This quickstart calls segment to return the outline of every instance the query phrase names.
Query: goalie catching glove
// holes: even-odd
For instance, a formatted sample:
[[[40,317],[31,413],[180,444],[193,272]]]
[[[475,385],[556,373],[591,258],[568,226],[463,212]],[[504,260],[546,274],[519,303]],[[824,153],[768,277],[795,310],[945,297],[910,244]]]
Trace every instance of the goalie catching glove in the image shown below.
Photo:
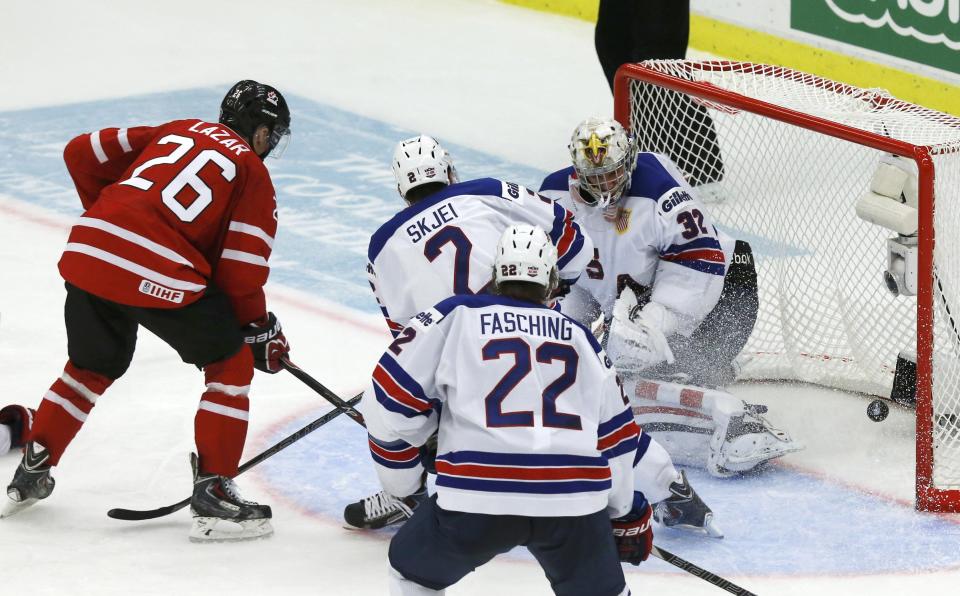
[[[652,509],[642,492],[635,492],[633,507],[629,513],[619,518],[612,519],[613,534],[617,547],[620,561],[626,562],[637,565],[646,560],[650,554],[653,544],[653,533],[651,523]]]
[[[289,353],[290,347],[282,331],[282,327],[274,314],[270,312],[261,319],[250,324],[243,328],[244,342],[250,345],[254,358],[254,365],[258,370],[272,374],[278,373],[281,369],[280,359]]]
[[[608,342],[608,350],[618,371],[627,372],[639,372],[664,362],[670,364],[674,363],[674,356],[667,341],[665,332],[676,326],[675,317],[664,307],[652,301],[641,309],[636,296],[630,288],[625,288],[614,305],[613,315]]]

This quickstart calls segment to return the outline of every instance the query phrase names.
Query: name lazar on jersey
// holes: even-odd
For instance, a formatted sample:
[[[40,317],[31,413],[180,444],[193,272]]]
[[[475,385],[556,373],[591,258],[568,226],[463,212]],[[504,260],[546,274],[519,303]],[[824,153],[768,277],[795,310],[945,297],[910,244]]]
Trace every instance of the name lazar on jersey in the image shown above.
[[[481,335],[521,333],[567,341],[572,340],[572,324],[567,318],[537,313],[507,312],[481,313],[480,320],[480,331]]]
[[[452,203],[443,203],[405,228],[406,232],[410,238],[412,243],[417,243],[446,224],[460,217]]]
[[[245,152],[249,152],[250,148],[241,140],[235,137],[231,131],[218,126],[199,127],[206,123],[198,121],[189,128],[190,131],[208,136],[212,139],[216,140],[221,145],[238,156]]]

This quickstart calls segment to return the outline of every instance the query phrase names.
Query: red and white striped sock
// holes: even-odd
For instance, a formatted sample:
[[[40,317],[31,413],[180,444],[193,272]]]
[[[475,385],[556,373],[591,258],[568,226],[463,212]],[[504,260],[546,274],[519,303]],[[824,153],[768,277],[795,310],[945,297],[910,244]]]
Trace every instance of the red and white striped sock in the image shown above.
[[[94,372],[78,368],[68,360],[61,378],[57,379],[45,395],[36,413],[28,440],[38,442],[46,448],[50,454],[50,465],[56,465],[63,453],[83,424],[98,398],[112,384],[113,380]]]
[[[236,476],[245,441],[248,423],[249,392],[254,370],[252,353],[248,345],[244,345],[236,354],[224,360],[208,365],[204,369],[207,389],[202,395],[195,420],[195,438],[198,451],[200,472],[204,474],[214,474],[229,477]]]

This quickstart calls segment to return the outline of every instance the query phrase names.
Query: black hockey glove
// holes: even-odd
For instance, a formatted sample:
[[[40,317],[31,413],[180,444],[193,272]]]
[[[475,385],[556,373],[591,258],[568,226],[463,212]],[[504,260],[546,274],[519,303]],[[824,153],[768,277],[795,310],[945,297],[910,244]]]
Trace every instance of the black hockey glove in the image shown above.
[[[281,369],[280,359],[289,353],[290,347],[282,331],[282,327],[274,314],[270,311],[264,318],[250,324],[243,328],[244,342],[249,344],[253,352],[255,366],[258,370],[272,374],[278,373]]]
[[[626,516],[610,520],[613,527],[613,534],[621,561],[637,565],[648,558],[653,545],[653,534],[651,522],[652,509],[643,494],[636,491],[633,508]]]
[[[438,446],[438,433],[434,432],[427,440],[425,444],[419,448],[421,459],[421,463],[427,473],[436,474],[436,461]]]

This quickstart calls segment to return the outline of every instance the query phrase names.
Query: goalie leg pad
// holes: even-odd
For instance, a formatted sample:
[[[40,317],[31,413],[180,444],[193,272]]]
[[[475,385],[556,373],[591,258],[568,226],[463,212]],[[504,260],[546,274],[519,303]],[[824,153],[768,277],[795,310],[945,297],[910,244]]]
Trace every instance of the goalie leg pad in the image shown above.
[[[763,406],[746,405],[742,415],[727,418],[720,422],[711,440],[711,449],[708,458],[707,470],[712,476],[727,477],[748,471],[769,461],[804,448],[803,444],[791,438],[789,434],[772,426],[762,415],[767,409]]]

